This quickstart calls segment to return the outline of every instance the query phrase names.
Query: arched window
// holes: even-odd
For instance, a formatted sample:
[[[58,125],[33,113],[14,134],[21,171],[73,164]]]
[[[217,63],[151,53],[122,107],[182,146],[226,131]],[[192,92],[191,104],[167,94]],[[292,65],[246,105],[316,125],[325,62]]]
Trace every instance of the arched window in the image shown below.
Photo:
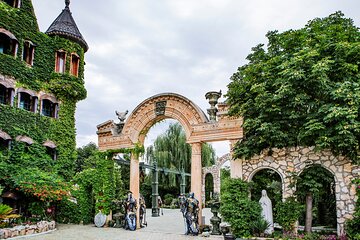
[[[7,104],[8,101],[7,96],[7,88],[4,86],[0,84],[0,103],[3,104]]]
[[[4,2],[5,2],[12,7],[16,8],[20,8],[21,4],[21,0],[4,0]]]
[[[36,112],[37,108],[37,104],[38,100],[36,94],[29,90],[25,90],[21,89],[19,90],[18,91],[18,108],[33,112]]]
[[[80,59],[78,55],[76,53],[72,53],[71,56],[71,66],[70,71],[71,75],[78,77],[76,76],[78,76],[79,66]]]
[[[43,146],[45,146],[47,150],[47,154],[54,160],[58,159],[57,158],[56,144],[53,141],[49,140],[48,140],[43,143]]]
[[[15,91],[15,81],[11,78],[6,76],[0,75],[0,104],[4,104],[12,106],[13,104],[14,95]]]
[[[10,148],[10,144],[11,138],[8,134],[0,129],[0,150],[3,151],[4,151]]]
[[[65,73],[66,54],[66,52],[62,50],[60,50],[56,52],[56,59],[55,68],[55,72],[60,73]]]
[[[10,32],[2,28],[0,28],[0,53],[10,55],[16,57],[17,50],[18,46],[18,42],[15,36]]]
[[[23,59],[28,65],[32,66],[33,64],[34,57],[35,45],[30,41],[26,41],[24,42],[23,55]]]
[[[41,105],[42,110],[41,111],[42,115],[55,118],[57,117],[57,103],[53,103],[53,102],[47,99],[43,99]]]
[[[42,94],[44,95],[40,95],[40,111],[41,115],[49,117],[57,118],[58,116],[58,111],[59,105],[56,98],[54,96],[47,94]]]

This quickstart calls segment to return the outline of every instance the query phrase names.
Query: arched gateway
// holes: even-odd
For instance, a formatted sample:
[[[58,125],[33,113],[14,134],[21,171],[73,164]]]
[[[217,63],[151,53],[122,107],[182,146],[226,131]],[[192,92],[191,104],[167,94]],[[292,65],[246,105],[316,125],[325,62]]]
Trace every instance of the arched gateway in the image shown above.
[[[230,118],[226,116],[227,110],[226,104],[221,103],[217,104],[220,93],[212,92],[206,94],[212,107],[207,111],[211,113],[210,120],[198,106],[185,97],[177,94],[171,93],[158,94],[145,100],[136,107],[124,123],[116,123],[110,120],[97,126],[98,142],[100,150],[118,149],[125,148],[133,148],[138,143],[143,144],[146,135],[148,131],[155,123],[168,118],[174,119],[180,122],[185,131],[187,142],[192,146],[191,171],[191,191],[195,193],[195,197],[199,200],[201,208],[202,204],[202,177],[201,154],[201,144],[204,142],[209,142],[229,140],[233,143],[242,138],[242,120],[238,118]],[[139,161],[138,156],[132,155],[130,166],[130,188],[135,198],[139,199]],[[212,98],[213,95],[217,95],[217,97]]]

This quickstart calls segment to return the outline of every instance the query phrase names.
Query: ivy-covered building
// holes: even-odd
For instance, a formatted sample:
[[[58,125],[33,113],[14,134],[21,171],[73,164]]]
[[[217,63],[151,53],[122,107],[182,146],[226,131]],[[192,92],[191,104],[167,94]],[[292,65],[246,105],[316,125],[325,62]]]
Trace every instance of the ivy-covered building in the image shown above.
[[[69,7],[70,1],[65,0],[65,7],[45,33],[40,32],[31,0],[0,0],[0,184],[4,189],[2,197],[4,202],[23,198],[43,201],[60,200],[61,196],[66,194],[60,183],[69,181],[74,173],[74,163],[76,158],[75,125],[75,116],[76,103],[86,98],[86,90],[84,86],[84,53],[88,50],[88,46],[76,25]]]

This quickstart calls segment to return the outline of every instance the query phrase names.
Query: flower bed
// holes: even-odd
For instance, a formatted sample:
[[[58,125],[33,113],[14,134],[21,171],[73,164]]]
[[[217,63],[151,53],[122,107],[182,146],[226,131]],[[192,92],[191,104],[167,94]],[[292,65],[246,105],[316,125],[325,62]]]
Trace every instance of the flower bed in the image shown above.
[[[53,230],[55,230],[56,225],[55,221],[47,222],[49,221],[41,221],[37,223],[30,225],[22,225],[16,226],[12,228],[6,228],[0,229],[0,239],[6,239],[19,236],[29,235],[37,233],[41,233]]]

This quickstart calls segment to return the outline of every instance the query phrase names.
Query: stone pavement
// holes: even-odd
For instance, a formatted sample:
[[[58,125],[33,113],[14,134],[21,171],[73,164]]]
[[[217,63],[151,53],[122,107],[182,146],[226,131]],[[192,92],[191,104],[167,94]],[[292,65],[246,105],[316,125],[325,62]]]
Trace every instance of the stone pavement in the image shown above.
[[[201,240],[219,240],[224,238],[221,236],[213,236],[205,238],[200,236],[188,236],[184,235],[184,224],[181,212],[177,209],[164,209],[164,214],[159,217],[151,217],[151,208],[147,210],[147,217],[148,227],[143,228],[135,231],[130,231],[122,229],[112,228],[98,228],[93,225],[73,225],[61,224],[57,226],[58,230],[53,232],[34,236],[30,236],[18,238],[18,239],[37,240],[110,240],[114,239],[123,240]],[[212,215],[209,209],[204,209],[203,214],[205,217],[205,223],[209,225],[209,220]]]

